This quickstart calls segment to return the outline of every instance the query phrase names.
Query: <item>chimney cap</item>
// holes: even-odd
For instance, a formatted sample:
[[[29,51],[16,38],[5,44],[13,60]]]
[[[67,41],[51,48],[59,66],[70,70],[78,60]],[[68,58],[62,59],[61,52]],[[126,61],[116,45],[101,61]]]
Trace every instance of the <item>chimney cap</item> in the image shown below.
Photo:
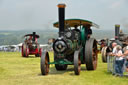
[[[67,6],[63,3],[57,5],[59,9],[60,8],[65,8]]]
[[[120,27],[120,25],[118,24],[116,24],[115,27]]]

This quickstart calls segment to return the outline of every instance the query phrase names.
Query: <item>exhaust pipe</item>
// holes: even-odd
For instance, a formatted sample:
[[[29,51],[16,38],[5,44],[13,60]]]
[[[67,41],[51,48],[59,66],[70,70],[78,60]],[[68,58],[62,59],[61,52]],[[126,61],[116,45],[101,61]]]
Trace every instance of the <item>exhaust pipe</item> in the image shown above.
[[[116,24],[115,27],[115,40],[118,40],[119,36],[120,29],[120,25]]]
[[[33,32],[33,39],[31,40],[35,41],[35,38],[36,32]]]
[[[66,5],[64,4],[58,4],[58,9],[59,13],[58,11],[59,15],[59,37],[63,36],[64,35],[64,31],[65,19],[65,9]]]

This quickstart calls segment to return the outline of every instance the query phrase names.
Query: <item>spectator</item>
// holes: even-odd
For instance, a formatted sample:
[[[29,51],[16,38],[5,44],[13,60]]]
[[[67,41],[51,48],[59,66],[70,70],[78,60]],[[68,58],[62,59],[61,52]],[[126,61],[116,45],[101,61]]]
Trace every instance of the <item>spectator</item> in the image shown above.
[[[128,46],[126,46],[124,52],[123,56],[126,58],[126,70],[128,73]]]
[[[115,56],[115,55],[117,52],[116,48],[117,44],[118,43],[114,42],[112,44],[112,49],[113,49],[111,53],[109,53],[109,56]]]
[[[115,56],[116,53],[116,49],[117,43],[113,42],[112,45],[112,52],[111,52],[107,55],[109,56],[112,57],[110,56]],[[115,60],[113,63],[113,70],[112,74],[115,75],[115,68],[114,63],[115,65]],[[106,62],[109,63],[109,60]],[[108,57],[107,57],[108,59],[110,58]]]
[[[122,52],[122,47],[120,45],[116,45],[118,44],[114,42],[113,41],[112,46],[113,49],[111,53],[108,54],[111,56],[115,56],[116,58],[114,64],[114,73],[113,74],[117,76],[123,76],[123,69],[124,59],[122,55],[123,55]]]
[[[115,57],[116,57],[115,62],[115,74],[118,76],[123,76],[123,72],[124,58],[122,56],[122,47],[119,45],[116,46],[116,50]]]

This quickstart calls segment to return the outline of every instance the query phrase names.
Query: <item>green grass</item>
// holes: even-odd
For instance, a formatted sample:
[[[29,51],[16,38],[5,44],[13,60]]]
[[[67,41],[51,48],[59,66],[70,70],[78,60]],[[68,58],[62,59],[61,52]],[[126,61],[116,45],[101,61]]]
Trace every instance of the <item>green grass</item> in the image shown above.
[[[16,52],[0,52],[0,85],[128,85],[128,78],[125,77],[125,78],[116,77],[107,72],[107,64],[102,63],[101,61],[101,57],[99,54],[98,67],[96,71],[86,71],[85,69],[85,65],[82,65],[82,70],[79,76],[74,75],[73,66],[69,66],[67,70],[65,71],[56,71],[56,70],[52,64],[50,67],[50,71],[49,75],[45,76],[42,76],[40,70],[40,58],[36,58],[33,56],[32,56],[29,58],[25,58],[21,57],[21,54]],[[53,61],[52,52],[51,54],[51,58]]]

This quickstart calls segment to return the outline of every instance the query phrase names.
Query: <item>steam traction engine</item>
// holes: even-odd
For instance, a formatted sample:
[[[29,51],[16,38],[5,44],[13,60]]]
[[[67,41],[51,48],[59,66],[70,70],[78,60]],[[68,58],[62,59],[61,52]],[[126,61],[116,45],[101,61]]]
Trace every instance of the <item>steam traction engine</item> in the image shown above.
[[[120,25],[115,25],[115,40],[111,41],[110,40],[107,44],[107,46],[103,47],[101,52],[102,58],[102,60],[105,64],[107,61],[107,59],[108,53],[112,51],[112,43],[115,42],[119,45],[123,47],[122,48],[126,49],[124,47],[128,45],[128,34],[124,34],[122,31],[121,29],[120,31]]]
[[[33,32],[33,34],[28,34],[24,36],[25,38],[25,40],[23,44],[22,45],[22,56],[24,57],[28,57],[30,55],[35,55],[37,57],[41,56],[41,49],[37,41],[37,38],[39,38],[39,35],[36,34],[36,32]]]
[[[88,37],[89,35],[89,30],[91,26],[99,26],[89,21],[80,19],[69,19],[65,20],[65,14],[64,16],[65,8],[65,4],[60,4],[58,5],[59,11],[59,22],[57,22],[53,24],[55,28],[56,27],[59,28],[59,37],[55,40],[53,44],[54,58],[54,62],[50,62],[49,56],[49,52],[46,51],[42,53],[41,60],[41,71],[42,75],[47,75],[49,72],[49,65],[51,64],[55,64],[55,66],[56,70],[60,71],[61,70],[66,70],[69,64],[70,65],[74,65],[74,71],[76,75],[79,75],[80,73],[81,68],[81,64],[86,64],[87,71],[88,70],[95,70],[97,66],[97,41],[93,38]]]

